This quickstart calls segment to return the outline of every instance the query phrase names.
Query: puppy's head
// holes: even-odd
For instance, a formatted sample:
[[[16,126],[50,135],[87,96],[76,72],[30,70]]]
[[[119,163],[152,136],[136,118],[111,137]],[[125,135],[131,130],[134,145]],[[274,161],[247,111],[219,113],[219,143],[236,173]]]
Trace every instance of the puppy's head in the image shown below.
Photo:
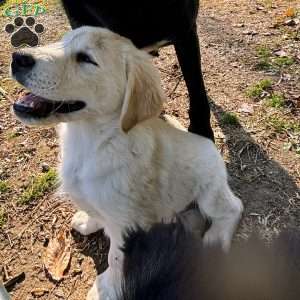
[[[120,119],[120,126],[125,133],[139,122],[160,114],[163,97],[159,77],[151,63],[147,54],[140,50],[136,49],[130,41],[118,35],[107,30],[93,27],[83,27],[67,34],[62,41],[48,46],[28,49],[13,53],[11,68],[12,76],[20,83],[30,91],[14,104],[14,111],[18,118],[25,123],[34,125],[51,124],[95,118],[93,119],[104,122],[110,119]]]

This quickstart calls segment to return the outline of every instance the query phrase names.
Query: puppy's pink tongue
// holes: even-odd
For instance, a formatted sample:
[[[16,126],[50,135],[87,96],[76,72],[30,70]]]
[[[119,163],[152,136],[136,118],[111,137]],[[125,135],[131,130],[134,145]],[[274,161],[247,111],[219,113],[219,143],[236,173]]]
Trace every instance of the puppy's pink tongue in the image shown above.
[[[34,94],[27,93],[27,94],[21,96],[16,102],[17,103],[21,105],[33,108],[37,102],[33,100],[36,96],[32,95]]]
[[[16,112],[30,114],[33,116],[44,117],[50,114],[53,109],[53,104],[48,101],[48,100],[41,97],[39,97],[30,93],[27,93],[19,98],[14,104],[14,109]]]

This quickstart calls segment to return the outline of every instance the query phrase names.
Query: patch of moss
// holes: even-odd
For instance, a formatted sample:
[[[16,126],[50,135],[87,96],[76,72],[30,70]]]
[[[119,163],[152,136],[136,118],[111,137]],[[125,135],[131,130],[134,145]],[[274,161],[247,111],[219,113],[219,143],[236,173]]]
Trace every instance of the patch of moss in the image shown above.
[[[2,229],[6,223],[7,221],[7,215],[4,210],[0,209],[0,229]]]
[[[20,197],[17,202],[20,204],[28,204],[34,200],[35,200],[43,196],[48,192],[51,191],[57,186],[58,182],[58,175],[56,170],[52,169],[49,170],[49,171],[40,175],[32,179],[32,181],[27,187]]]
[[[0,180],[0,194],[2,194],[6,193],[9,189],[8,183],[6,181]]]
[[[294,63],[294,59],[289,57],[277,57],[276,59],[275,57],[273,61],[274,63],[277,67],[282,68],[292,65]]]
[[[272,52],[271,51],[267,46],[260,46],[258,47],[257,47],[256,51],[258,59],[258,63],[257,63],[256,67],[261,70],[268,70],[272,68],[273,67],[271,61]]]
[[[12,132],[8,135],[8,139],[11,140],[20,136],[20,133],[16,132]]]
[[[280,108],[284,106],[285,100],[284,102],[284,97],[280,94],[274,93],[270,95],[266,100],[268,102],[266,102],[268,106],[275,108]]]
[[[272,8],[273,4],[273,0],[264,0],[262,1],[264,6],[269,9]]]
[[[291,131],[294,133],[300,133],[300,124],[293,122],[289,122],[286,120],[282,119],[278,117],[270,117],[269,120],[270,125],[273,127],[276,132],[281,133],[282,133],[286,131]]]
[[[272,82],[272,81],[268,79],[264,79],[260,81],[252,86],[246,91],[246,95],[249,97],[253,98],[257,98],[261,96],[263,92],[271,88],[273,83]]]
[[[233,113],[229,112],[223,112],[221,116],[221,122],[225,125],[238,125],[239,123],[238,117]]]

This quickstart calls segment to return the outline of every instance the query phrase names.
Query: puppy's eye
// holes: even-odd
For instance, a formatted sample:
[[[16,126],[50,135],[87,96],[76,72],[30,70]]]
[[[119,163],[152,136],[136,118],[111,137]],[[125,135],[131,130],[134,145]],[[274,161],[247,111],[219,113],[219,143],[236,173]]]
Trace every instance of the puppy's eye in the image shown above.
[[[82,52],[78,52],[80,53],[77,53],[76,57],[76,61],[79,63],[87,63],[92,64],[96,66],[98,66],[98,64],[93,60],[92,59],[90,56]]]

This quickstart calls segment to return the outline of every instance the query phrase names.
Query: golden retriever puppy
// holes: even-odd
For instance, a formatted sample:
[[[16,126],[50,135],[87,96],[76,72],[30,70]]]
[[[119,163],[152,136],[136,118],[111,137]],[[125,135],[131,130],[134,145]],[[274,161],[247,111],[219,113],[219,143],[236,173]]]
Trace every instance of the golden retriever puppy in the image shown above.
[[[241,201],[232,192],[228,185],[226,168],[221,156],[213,143],[208,139],[178,129],[159,119],[164,97],[162,92],[158,73],[152,65],[148,54],[136,48],[129,40],[107,30],[93,27],[83,27],[67,34],[62,41],[48,46],[23,50],[13,54],[11,69],[13,77],[31,92],[14,103],[14,112],[21,121],[30,125],[45,125],[62,123],[59,129],[62,155],[61,174],[64,191],[69,194],[81,209],[74,217],[72,223],[73,228],[84,234],[89,234],[103,227],[111,242],[109,254],[109,268],[97,278],[87,299],[116,299],[115,291],[121,288],[121,273],[123,254],[121,250],[123,229],[136,225],[146,229],[156,222],[170,219],[192,202],[196,202],[200,211],[211,220],[211,226],[204,236],[205,244],[221,243],[224,249],[228,248],[243,208]]]

